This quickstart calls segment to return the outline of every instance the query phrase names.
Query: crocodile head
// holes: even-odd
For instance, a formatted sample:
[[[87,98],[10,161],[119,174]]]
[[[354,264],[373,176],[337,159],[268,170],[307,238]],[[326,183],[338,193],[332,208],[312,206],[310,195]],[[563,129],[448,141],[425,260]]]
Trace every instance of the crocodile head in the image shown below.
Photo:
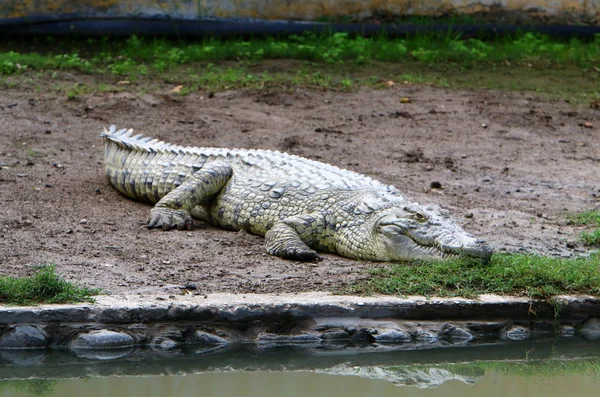
[[[370,235],[367,239],[372,241],[368,245],[373,248],[372,257],[367,259],[383,261],[403,261],[415,259],[439,259],[457,257],[466,257],[479,258],[486,264],[492,255],[493,251],[483,240],[475,238],[458,226],[447,211],[433,205],[425,206],[405,201],[402,205],[396,205],[373,212],[372,222],[365,223],[370,229]]]

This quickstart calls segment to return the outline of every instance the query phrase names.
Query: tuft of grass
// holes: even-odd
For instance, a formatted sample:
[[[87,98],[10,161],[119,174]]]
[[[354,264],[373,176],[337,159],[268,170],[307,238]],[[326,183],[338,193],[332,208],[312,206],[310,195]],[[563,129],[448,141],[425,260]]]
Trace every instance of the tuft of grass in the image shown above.
[[[377,293],[399,295],[416,295],[449,297],[453,296],[472,297],[488,293],[512,295],[522,295],[534,298],[545,298],[560,294],[587,294],[600,295],[600,254],[596,253],[589,256],[572,259],[556,258],[538,255],[510,254],[495,254],[488,265],[483,265],[479,260],[465,259],[456,259],[440,261],[416,261],[409,264],[398,264],[370,270],[371,279],[351,287],[351,293],[368,294]]]
[[[595,226],[600,227],[600,210],[590,210],[588,211],[584,211],[576,214],[568,215],[569,220],[574,224],[579,225],[591,226]]]
[[[587,245],[592,246],[600,246],[600,210],[590,210],[588,211],[584,211],[580,213],[575,214],[571,214],[567,216],[571,223],[575,225],[584,226],[588,226],[597,229],[589,231],[583,231],[580,236],[581,240]]]
[[[21,305],[45,303],[67,303],[87,301],[93,301],[92,296],[100,293],[100,289],[92,289],[83,287],[79,287],[65,280],[57,274],[53,265],[43,265],[38,268],[35,274],[31,276],[17,278],[13,277],[0,277],[0,304],[14,304]]]
[[[580,236],[581,239],[584,243],[585,244],[589,246],[600,246],[600,229],[599,229],[588,232],[589,231],[586,231],[582,232]]]

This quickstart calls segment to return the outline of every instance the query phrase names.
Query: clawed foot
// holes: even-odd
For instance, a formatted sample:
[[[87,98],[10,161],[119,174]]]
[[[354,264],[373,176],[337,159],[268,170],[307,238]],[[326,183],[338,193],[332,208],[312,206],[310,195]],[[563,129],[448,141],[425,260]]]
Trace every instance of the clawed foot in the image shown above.
[[[161,207],[156,207],[151,210],[151,215],[147,228],[161,228],[164,230],[170,230],[176,228],[180,230],[191,230],[193,226],[193,220],[191,216],[187,211],[181,210],[177,210]]]
[[[318,253],[312,250],[306,251],[295,251],[291,253],[285,253],[284,258],[297,261],[307,262],[322,261],[323,259]]]
[[[279,256],[286,259],[297,261],[307,262],[314,261],[320,261],[324,259],[315,251],[310,249],[304,249],[300,247],[287,247],[277,251],[269,251],[270,254]]]

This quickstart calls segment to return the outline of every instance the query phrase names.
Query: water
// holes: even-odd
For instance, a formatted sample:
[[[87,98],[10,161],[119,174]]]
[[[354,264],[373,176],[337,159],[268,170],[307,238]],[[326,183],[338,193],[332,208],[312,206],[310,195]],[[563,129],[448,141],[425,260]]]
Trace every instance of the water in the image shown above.
[[[533,379],[490,373],[474,385],[469,385],[457,380],[449,381],[435,388],[422,389],[408,386],[398,386],[383,380],[375,380],[310,373],[236,373],[223,373],[199,374],[183,376],[115,377],[68,380],[59,381],[50,396],[75,396],[98,397],[102,396],[155,397],[173,396],[182,397],[225,397],[230,396],[259,397],[342,396],[346,397],[361,396],[448,397],[488,397],[545,396],[549,397],[582,396],[598,396],[599,381],[591,377],[576,375],[562,376],[549,379],[541,378]],[[29,396],[29,394],[4,391],[0,396],[4,397]]]
[[[219,396],[283,396],[287,397],[312,396],[361,396],[470,397],[543,396],[547,397],[598,396],[600,384],[600,344],[581,341],[549,341],[542,343],[513,343],[501,346],[482,345],[457,348],[422,349],[416,351],[364,348],[338,350],[315,347],[293,347],[261,348],[246,346],[214,350],[189,349],[177,352],[157,352],[146,349],[131,351],[126,356],[106,361],[77,357],[67,352],[47,352],[37,364],[20,365],[0,364],[0,397],[27,396],[95,397],[154,396]]]

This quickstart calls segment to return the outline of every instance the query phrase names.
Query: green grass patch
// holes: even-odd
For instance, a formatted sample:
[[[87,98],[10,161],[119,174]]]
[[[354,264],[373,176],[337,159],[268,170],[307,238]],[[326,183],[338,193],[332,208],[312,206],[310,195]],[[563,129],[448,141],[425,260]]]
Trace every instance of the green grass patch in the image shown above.
[[[404,38],[374,37],[352,37],[344,33],[328,34],[308,34],[248,39],[236,38],[228,39],[206,38],[198,40],[138,37],[73,39],[61,38],[7,39],[0,47],[0,87],[30,86],[35,90],[36,82],[50,80],[64,85],[63,77],[70,73],[89,74],[105,88],[125,80],[131,83],[125,90],[157,81],[184,86],[183,95],[198,89],[217,90],[296,86],[346,90],[363,86],[386,88],[384,81],[404,82],[440,86],[530,91],[553,98],[583,103],[600,100],[600,75],[595,68],[600,60],[600,35],[593,40],[561,39],[530,33],[490,40],[462,39],[458,34],[420,34]],[[61,87],[60,91],[67,98],[73,100],[96,90],[88,80],[89,87]]]
[[[589,231],[585,231],[581,233],[580,237],[581,239],[584,243],[585,244],[589,246],[600,246],[600,229],[596,229],[598,230]]]
[[[351,293],[368,294],[377,293],[399,295],[416,295],[450,297],[454,296],[471,297],[487,293],[511,295],[522,295],[534,298],[546,298],[554,295],[579,293],[600,295],[600,254],[596,253],[589,256],[572,259],[557,258],[535,255],[509,254],[495,254],[489,264],[483,265],[479,260],[459,259],[439,261],[418,261],[408,264],[398,264],[369,270],[372,277],[367,281],[351,287]]]
[[[600,210],[591,210],[587,211],[583,211],[583,212],[567,216],[573,224],[578,225],[593,226],[600,227]]]
[[[37,269],[36,273],[31,276],[17,278],[13,277],[0,277],[0,304],[14,304],[21,305],[47,303],[67,303],[87,301],[93,301],[92,296],[100,293],[100,289],[94,289],[78,287],[62,278],[56,274],[55,266],[41,266]]]
[[[575,225],[582,226],[587,226],[593,228],[597,228],[594,230],[584,231],[580,234],[580,238],[586,245],[593,246],[600,246],[600,210],[589,210],[576,214],[572,214],[567,216],[571,223]]]
[[[359,36],[352,37],[345,33],[323,34],[308,34],[283,37],[254,38],[250,40],[206,38],[199,40],[173,40],[132,36],[126,39],[52,40],[48,42],[38,39],[27,45],[21,41],[13,42],[12,46],[21,50],[0,53],[0,73],[8,75],[31,69],[73,69],[85,72],[100,71],[117,75],[135,74],[140,75],[164,71],[176,66],[201,62],[277,59],[293,59],[335,64],[349,63],[362,64],[373,61],[394,62],[413,60],[425,63],[453,62],[467,67],[477,63],[518,62],[542,62],[546,64],[573,64],[582,67],[593,67],[600,59],[600,35],[590,41],[584,41],[574,38],[566,40],[530,33],[488,41],[472,38],[462,40],[459,34],[420,34],[404,38],[394,39],[383,36],[368,38]],[[29,48],[27,52],[22,52],[24,46]],[[4,48],[11,48],[10,42]]]

